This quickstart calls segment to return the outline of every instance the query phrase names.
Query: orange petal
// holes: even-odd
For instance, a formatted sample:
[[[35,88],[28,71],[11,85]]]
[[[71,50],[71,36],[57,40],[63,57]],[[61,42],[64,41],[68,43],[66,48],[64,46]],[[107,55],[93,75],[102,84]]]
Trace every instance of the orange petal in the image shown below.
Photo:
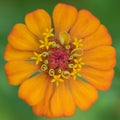
[[[51,110],[54,117],[60,117],[62,116],[69,117],[73,115],[75,111],[75,104],[73,98],[67,85],[63,83],[62,83],[57,87],[56,87],[55,91],[51,99]]]
[[[72,37],[72,38],[77,37],[78,39],[81,38],[85,37],[95,32],[99,26],[100,24],[99,20],[93,15],[88,11],[86,10],[80,10],[78,16],[78,17],[75,23],[70,32],[70,33]]]
[[[38,42],[30,31],[28,31],[27,27],[23,24],[16,24],[13,28],[11,32],[8,37],[8,40],[11,45],[15,48],[21,50],[36,51],[39,49],[39,40]]]
[[[51,21],[50,17],[48,13],[42,9],[37,9],[39,10],[36,10],[30,13],[25,16],[25,22],[29,30],[42,39],[43,37],[43,31],[44,33],[46,29],[50,29],[51,27]]]
[[[34,105],[38,103],[43,100],[44,96],[46,93],[45,93],[48,83],[48,78],[47,74],[43,73],[41,74],[40,74],[29,79],[22,83],[22,84],[19,89],[18,96],[25,101],[30,105]]]
[[[59,33],[62,32],[68,32],[69,30],[72,26],[76,19],[77,15],[77,13],[78,13],[76,8],[70,5],[67,5],[65,4],[60,3],[56,5],[53,12],[53,18],[55,30],[56,35],[58,38]]]
[[[101,46],[94,49],[92,49],[90,50],[85,52],[83,58],[83,60],[85,64],[94,68],[96,68],[102,70],[107,70],[112,68],[115,67],[116,63],[116,52],[114,48],[110,46]]]
[[[30,59],[33,55],[33,52],[25,51],[23,51],[13,48],[9,43],[6,47],[4,56],[5,60],[9,61],[18,60],[26,60]]]
[[[86,110],[91,107],[91,105],[95,102],[98,97],[98,93],[97,93],[96,89],[89,84],[81,81],[82,80],[70,80],[70,88],[75,101],[77,106],[81,109],[84,110]]]
[[[44,99],[34,106],[33,107],[33,112],[38,116],[43,116],[48,118],[52,118],[53,116],[50,109],[50,100],[53,93],[54,92],[53,83],[50,82],[46,90],[46,92],[44,98]]]
[[[9,83],[13,85],[19,85],[20,84],[30,76],[38,70],[38,68],[35,64],[35,63],[30,62],[18,61],[12,61],[8,62],[5,66],[5,70],[8,80]]]
[[[112,83],[112,81],[114,74],[114,70],[112,69],[105,71],[96,70],[96,69],[89,67],[83,67],[81,73],[80,73],[85,80],[86,80],[91,84],[97,88],[97,89],[102,90],[104,91],[109,89]]]
[[[84,38],[83,43],[84,44],[83,49],[86,50],[94,48],[99,46],[106,45],[111,45],[112,43],[112,39],[105,26],[104,25],[100,25],[100,27],[92,34],[91,35]]]

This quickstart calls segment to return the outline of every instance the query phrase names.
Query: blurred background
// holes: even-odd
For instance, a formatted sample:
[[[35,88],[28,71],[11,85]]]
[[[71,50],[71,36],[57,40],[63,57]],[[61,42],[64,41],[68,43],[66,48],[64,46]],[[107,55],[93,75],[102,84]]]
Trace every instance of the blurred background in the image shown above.
[[[70,118],[52,119],[55,120],[66,120],[64,119],[71,120],[120,120],[120,61],[120,9],[120,0],[0,0],[0,120],[47,120],[46,118],[42,117],[38,117],[33,114],[31,107],[28,106],[25,102],[18,98],[17,94],[18,90],[18,87],[15,87],[8,84],[7,81],[4,71],[4,66],[5,62],[3,56],[5,47],[7,43],[7,37],[13,26],[17,23],[24,23],[24,17],[27,13],[39,8],[42,8],[46,10],[51,15],[52,15],[52,11],[55,5],[60,2],[67,3],[73,5],[79,9],[86,9],[90,10],[93,14],[99,18],[101,22],[102,23],[107,27],[113,39],[113,46],[116,48],[117,52],[117,61],[118,61],[117,65],[115,69],[115,77],[114,77],[112,86],[109,91],[103,92],[99,92],[99,98],[97,102],[87,111],[82,111],[78,109],[77,110],[74,116]]]

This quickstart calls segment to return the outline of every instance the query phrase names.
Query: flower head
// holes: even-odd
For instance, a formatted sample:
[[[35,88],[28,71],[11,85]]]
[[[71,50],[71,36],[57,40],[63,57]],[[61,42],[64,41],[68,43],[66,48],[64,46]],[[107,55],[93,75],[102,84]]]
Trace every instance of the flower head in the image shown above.
[[[11,32],[8,37],[8,44],[5,51],[5,58],[8,62],[5,66],[5,70],[9,83],[13,85],[20,85],[18,94],[20,98],[27,102],[33,108],[33,112],[39,116],[44,116],[49,118],[56,117],[63,117],[61,116],[69,117],[73,115],[76,107],[77,107],[83,110],[87,110],[97,100],[98,94],[97,90],[105,91],[110,87],[114,73],[114,69],[116,62],[116,57],[115,49],[111,46],[112,42],[111,38],[105,26],[101,24],[99,20],[87,10],[83,10],[77,11],[77,9],[70,5],[60,3],[55,6],[53,13],[53,18],[54,28],[52,28],[51,23],[51,19],[49,15],[45,10],[41,9],[36,10],[30,13],[25,16],[25,24],[16,24],[13,28]],[[82,81],[81,77],[87,81]]]

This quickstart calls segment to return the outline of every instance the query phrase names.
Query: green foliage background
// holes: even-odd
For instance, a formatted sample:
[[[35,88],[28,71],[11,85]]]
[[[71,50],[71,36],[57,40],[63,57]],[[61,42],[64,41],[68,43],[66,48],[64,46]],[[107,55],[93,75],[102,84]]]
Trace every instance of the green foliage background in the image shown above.
[[[24,17],[27,13],[39,8],[42,8],[46,10],[52,15],[52,11],[55,5],[60,2],[67,3],[75,6],[79,9],[87,9],[89,10],[100,19],[101,23],[103,23],[108,29],[112,36],[113,40],[113,46],[116,48],[117,52],[117,65],[115,69],[115,78],[114,76],[112,87],[106,92],[99,92],[99,98],[97,102],[92,106],[92,108],[87,111],[82,111],[77,109],[77,110],[74,116],[70,118],[61,118],[61,120],[66,120],[64,119],[71,120],[120,120],[120,62],[119,64],[120,58],[120,0],[0,0],[0,120],[47,120],[46,118],[40,117],[35,116],[32,112],[31,107],[29,107],[26,103],[19,99],[17,95],[18,87],[15,87],[8,84],[7,81],[4,71],[4,66],[5,62],[3,56],[5,47],[7,43],[7,37],[12,28],[14,24],[19,23],[24,23]],[[60,118],[56,119],[52,119],[55,120],[60,120]]]

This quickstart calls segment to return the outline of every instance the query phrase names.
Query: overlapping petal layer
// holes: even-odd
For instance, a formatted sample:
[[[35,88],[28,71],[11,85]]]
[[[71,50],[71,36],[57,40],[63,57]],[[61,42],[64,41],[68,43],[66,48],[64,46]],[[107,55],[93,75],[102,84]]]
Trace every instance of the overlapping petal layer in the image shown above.
[[[9,44],[6,46],[5,55],[4,54],[5,58],[4,56],[5,60],[10,61],[22,60],[26,60],[30,59],[33,55],[33,52],[29,51],[25,51],[16,49],[14,48]]]
[[[68,84],[62,83],[64,84],[60,84],[55,90],[52,96],[50,103],[51,110],[54,117],[59,117],[63,116],[68,117],[74,114],[75,110],[75,104],[72,96],[68,86],[66,85]]]
[[[46,11],[42,9],[39,9],[30,13],[25,16],[25,22],[29,30],[36,35],[36,36],[41,38],[42,40],[43,36],[43,32],[44,33],[46,29],[50,29],[51,27],[51,20],[49,15]]]
[[[84,44],[83,49],[86,50],[92,49],[96,47],[107,45],[111,45],[112,43],[112,39],[105,26],[104,25],[100,25],[98,29],[92,34],[84,38],[83,43]]]
[[[7,75],[8,81],[10,84],[14,85],[18,85],[22,83],[23,81],[27,79],[33,74],[40,69],[39,68],[39,67],[35,65],[36,64],[32,62],[18,61],[12,61],[8,62],[5,66],[5,71]]]
[[[30,105],[34,105],[38,103],[40,101],[42,101],[45,95],[47,86],[48,86],[48,79],[49,79],[47,74],[41,73],[43,74],[40,74],[27,80],[23,83],[22,84],[19,89],[18,96],[19,94],[19,97],[25,101]]]
[[[39,43],[35,38],[35,37],[27,28],[24,24],[16,24],[13,28],[9,36],[8,37],[8,41],[10,44],[11,45],[15,48],[20,50],[33,51],[38,51],[39,47]]]
[[[107,70],[105,70],[101,71],[103,70],[98,70],[91,67],[86,67],[88,66],[84,67],[83,66],[81,73],[82,77],[86,80],[92,85],[95,87],[97,88],[95,89],[102,90],[104,91],[109,89],[112,83],[112,81],[114,74],[114,70],[113,69]]]
[[[78,14],[78,16],[75,22],[75,23],[71,29],[70,33],[72,38],[77,37],[79,40],[79,38],[83,38],[89,35],[90,35],[96,31],[100,24],[100,21],[88,11],[86,10],[80,10]]]
[[[49,83],[47,88],[46,91],[45,96],[44,94],[44,99],[42,100],[37,104],[33,106],[33,111],[36,115],[40,116],[44,116],[50,118],[54,117],[51,111],[50,104],[51,99],[53,94],[55,90],[54,85],[53,87],[53,83]]]
[[[87,83],[83,82],[80,80],[74,80],[70,79],[70,86],[71,92],[73,96],[75,102],[78,107],[83,110],[86,110],[91,107],[91,106],[97,99],[98,95],[97,91],[94,87]]]
[[[59,33],[62,32],[68,32],[72,26],[76,19],[78,13],[76,8],[72,6],[64,4],[61,4],[61,3],[55,6],[57,7],[54,8],[53,15],[53,20],[55,29],[55,33],[58,38]]]
[[[83,58],[83,59],[86,64],[87,65],[94,68],[101,70],[108,70],[114,67],[115,67],[116,63],[116,52],[114,48],[110,46],[101,46],[94,49],[92,49],[90,50],[85,52]]]

